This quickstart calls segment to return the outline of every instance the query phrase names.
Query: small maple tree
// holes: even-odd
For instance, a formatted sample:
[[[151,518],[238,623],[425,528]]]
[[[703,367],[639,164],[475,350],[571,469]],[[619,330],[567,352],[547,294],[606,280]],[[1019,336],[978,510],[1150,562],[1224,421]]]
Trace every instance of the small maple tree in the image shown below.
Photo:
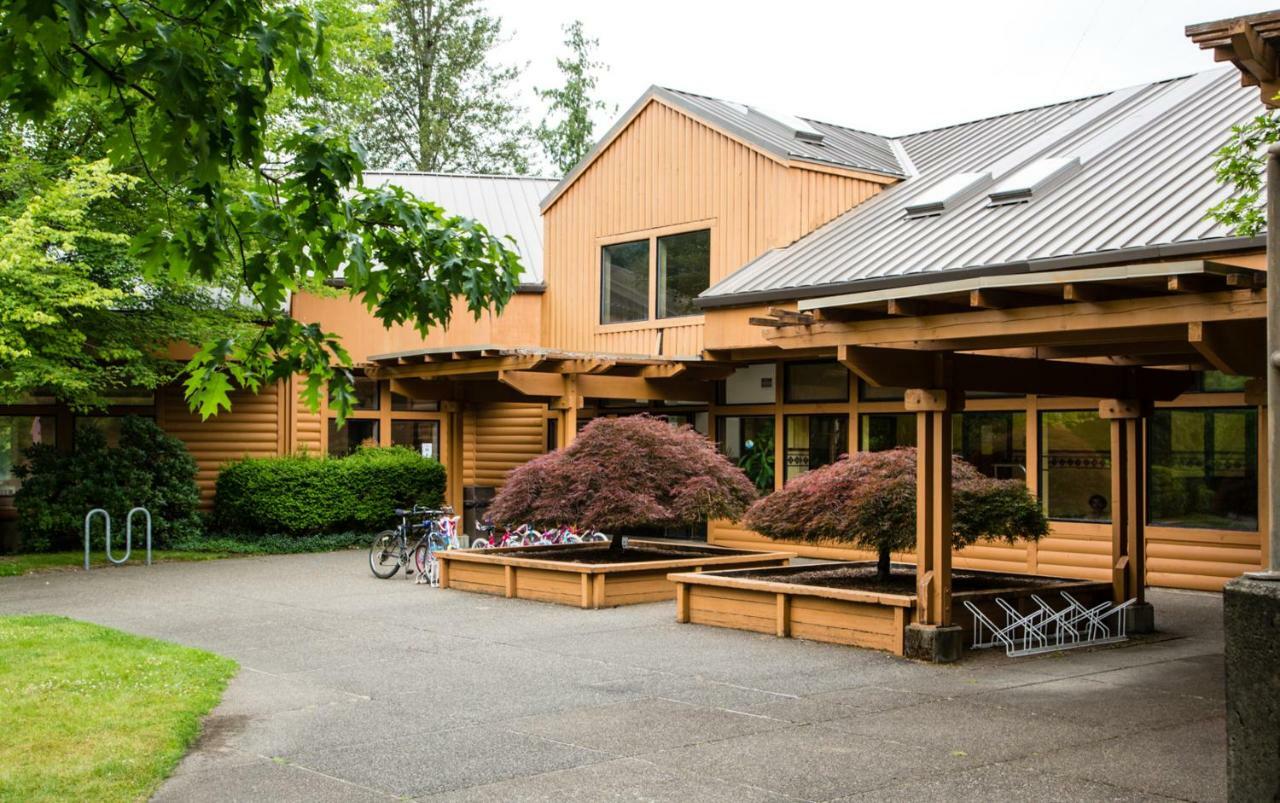
[[[891,573],[891,552],[914,549],[916,537],[916,449],[908,447],[876,452],[858,452],[790,480],[784,488],[756,502],[746,513],[743,524],[770,538],[790,541],[856,544],[878,552],[878,577],[884,581]],[[1048,521],[1039,503],[1019,480],[991,480],[958,456],[952,461],[953,519],[953,548],[960,549],[984,537],[1013,542],[1019,539],[1037,540],[1048,533]]]
[[[539,457],[512,471],[488,510],[493,521],[513,525],[527,522],[535,527],[572,525],[615,533],[611,549],[621,550],[620,532],[637,527],[685,526],[715,518],[738,519],[757,496],[754,485],[744,472],[723,456],[708,439],[688,426],[672,427],[665,419],[646,415],[599,419],[588,424],[569,447]]]

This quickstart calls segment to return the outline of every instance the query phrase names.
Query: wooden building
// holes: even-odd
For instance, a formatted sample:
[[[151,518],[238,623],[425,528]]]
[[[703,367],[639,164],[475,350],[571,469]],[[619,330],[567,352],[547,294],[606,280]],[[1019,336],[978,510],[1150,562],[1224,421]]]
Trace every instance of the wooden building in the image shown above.
[[[317,452],[337,455],[367,441],[420,447],[446,462],[455,506],[470,488],[498,488],[509,469],[568,440],[590,418],[649,410],[712,436],[766,491],[849,450],[919,443],[933,462],[954,451],[993,476],[1022,479],[1042,498],[1053,521],[1052,535],[1034,546],[976,545],[955,556],[955,565],[1113,580],[1120,541],[1126,583],[1209,589],[1261,563],[1262,426],[1248,379],[1262,370],[1263,242],[1233,237],[1204,215],[1226,193],[1212,178],[1212,155],[1232,126],[1261,110],[1254,93],[1241,89],[1228,71],[1215,71],[901,137],[886,137],[655,86],[638,100],[562,182],[495,177],[396,176],[407,188],[516,237],[530,275],[503,316],[459,320],[424,340],[409,329],[385,330],[350,299],[298,296],[293,314],[338,332],[364,372],[361,407],[341,431],[326,410],[310,415],[286,386],[201,426],[187,426],[174,404],[155,401],[156,417],[191,443],[208,481],[221,461],[245,453]],[[754,547],[764,539],[726,522],[712,522],[705,535],[714,544]],[[856,554],[836,547],[794,546],[798,552],[832,558]],[[58,418],[59,439],[74,427]]]

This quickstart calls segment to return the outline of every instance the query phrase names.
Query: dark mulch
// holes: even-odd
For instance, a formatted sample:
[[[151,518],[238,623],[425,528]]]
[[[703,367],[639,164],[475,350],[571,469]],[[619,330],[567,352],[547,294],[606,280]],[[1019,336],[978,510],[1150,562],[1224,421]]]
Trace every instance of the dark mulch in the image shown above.
[[[766,570],[743,572],[734,575],[770,581],[831,588],[859,590],[872,592],[914,595],[916,591],[916,578],[913,571],[898,569],[884,582],[879,580],[874,566],[861,567],[844,567],[816,568],[810,571],[788,573]],[[1046,584],[1043,578],[1013,575],[974,574],[955,570],[952,575],[952,593],[1032,587]]]
[[[612,553],[607,549],[593,549],[557,551],[549,550],[545,553],[531,554],[527,557],[548,560],[588,564],[627,563],[719,556],[726,553],[720,552],[699,551],[695,549],[685,550],[670,550],[651,548],[625,548],[620,555]]]

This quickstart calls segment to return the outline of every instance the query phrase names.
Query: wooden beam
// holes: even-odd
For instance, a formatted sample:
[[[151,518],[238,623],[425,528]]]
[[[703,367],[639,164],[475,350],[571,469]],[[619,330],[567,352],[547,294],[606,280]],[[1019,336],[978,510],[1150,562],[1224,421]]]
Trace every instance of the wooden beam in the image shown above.
[[[555,361],[548,365],[539,367],[560,374],[578,373],[600,373],[611,369],[617,364],[616,360],[597,358],[584,358],[582,359],[571,359]]]
[[[444,380],[394,379],[390,383],[391,392],[413,399],[445,401],[455,399],[456,384]]]
[[[782,308],[771,307],[767,310],[769,315],[789,323],[795,323],[805,325],[812,323],[814,319],[811,313],[804,313]]]
[[[527,370],[540,364],[545,359],[540,356],[512,356],[504,357],[481,358],[443,362],[431,362],[415,365],[392,366],[372,365],[365,366],[365,375],[376,379],[429,378],[507,371]]]
[[[886,313],[891,316],[912,317],[919,317],[942,314],[964,310],[964,306],[937,300],[912,298],[913,299],[891,299],[886,302]]]
[[[1168,277],[1167,288],[1170,292],[1185,293],[1204,293],[1224,290],[1225,281],[1224,277],[1210,274],[1186,275]]]
[[[1262,271],[1244,270],[1226,275],[1226,282],[1229,288],[1256,288],[1265,286],[1266,282],[1266,274]]]
[[[752,326],[778,328],[788,324],[780,319],[770,317],[766,317],[752,316],[748,318],[748,324]]]
[[[1188,341],[1202,357],[1218,370],[1228,374],[1261,377],[1266,373],[1266,334],[1264,321],[1244,321],[1240,322],[1195,322],[1188,324]]]
[[[1137,297],[1143,293],[1132,288],[1092,282],[1084,283],[1067,283],[1063,285],[1063,300],[1068,302],[1091,303],[1129,299]]]
[[[1163,401],[1172,400],[1192,386],[1195,378],[1192,373],[1157,369],[1100,365],[970,354],[938,353],[899,349],[843,346],[838,349],[838,360],[865,381],[877,386],[943,388],[953,392],[976,391],[1094,397],[1104,398],[1121,396]]]
[[[1038,305],[1054,303],[1054,299],[1029,293],[1007,290],[998,288],[972,289],[969,295],[969,306],[978,309],[1003,309]]]
[[[601,375],[580,375],[578,379],[578,387],[582,397],[590,398],[711,402],[715,396],[713,383],[678,379],[646,379],[642,377],[625,377]]]
[[[554,398],[563,396],[567,393],[565,374],[530,371],[499,371],[498,376],[498,381],[514,389],[525,396]]]
[[[767,341],[784,349],[833,347],[843,344],[962,350],[1060,344],[1066,342],[1097,342],[1096,333],[1105,332],[1111,340],[1145,342],[1185,338],[1185,325],[1193,321],[1265,319],[1265,294],[1254,289],[1192,295],[1183,294],[1106,302],[1084,307],[1050,305],[1002,310],[982,310],[912,319],[886,319],[874,321],[819,322],[807,327],[785,327],[764,335]],[[1072,338],[1057,337],[1068,333]]]

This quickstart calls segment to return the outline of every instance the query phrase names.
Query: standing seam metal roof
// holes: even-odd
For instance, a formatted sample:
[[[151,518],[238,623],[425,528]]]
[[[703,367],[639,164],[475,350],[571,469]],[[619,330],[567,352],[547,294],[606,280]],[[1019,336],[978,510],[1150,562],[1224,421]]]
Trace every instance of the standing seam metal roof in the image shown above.
[[[556,180],[538,177],[377,171],[364,174],[366,184],[374,186],[396,184],[420,198],[435,203],[448,213],[477,220],[493,234],[512,237],[525,270],[519,279],[522,286],[544,284],[543,255],[543,228],[538,201],[556,184]]]
[[[1206,218],[1206,211],[1230,192],[1215,180],[1212,155],[1225,141],[1231,126],[1256,116],[1262,109],[1251,90],[1239,87],[1235,69],[1228,68],[902,137],[895,140],[919,171],[788,246],[768,252],[702,293],[704,307],[743,303],[743,298],[821,295],[823,288],[910,276],[930,277],[941,273],[1108,252],[1232,238],[1232,231]],[[987,170],[1004,157],[1005,175],[1038,158],[1083,156],[1081,169],[1027,203],[991,207],[987,194],[1000,177],[957,206],[935,217],[907,218],[905,208],[912,199],[955,173]]]

